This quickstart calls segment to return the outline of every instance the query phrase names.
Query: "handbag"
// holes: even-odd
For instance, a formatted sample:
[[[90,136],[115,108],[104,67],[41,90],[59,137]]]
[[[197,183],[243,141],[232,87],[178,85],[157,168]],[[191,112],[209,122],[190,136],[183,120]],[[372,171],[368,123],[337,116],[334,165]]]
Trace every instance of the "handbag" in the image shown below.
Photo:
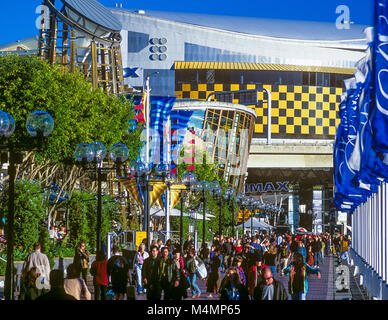
[[[200,279],[202,280],[206,278],[207,278],[207,271],[206,267],[204,263],[200,264],[199,264],[197,268],[197,273]]]

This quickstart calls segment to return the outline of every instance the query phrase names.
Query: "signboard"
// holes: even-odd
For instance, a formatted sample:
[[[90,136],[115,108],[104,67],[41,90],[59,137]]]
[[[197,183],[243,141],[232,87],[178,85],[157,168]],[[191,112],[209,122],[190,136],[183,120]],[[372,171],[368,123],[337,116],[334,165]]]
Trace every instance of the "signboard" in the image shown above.
[[[347,222],[347,214],[348,213],[339,211],[338,213],[338,217],[337,221],[340,222],[344,223]]]
[[[143,240],[147,238],[147,233],[144,231],[136,231],[136,239],[135,237],[136,248],[140,248],[139,247]]]
[[[265,183],[247,184],[245,186],[245,193],[260,193],[281,192],[290,192],[290,189],[288,185],[288,181],[284,182],[278,182],[274,183],[270,182]]]

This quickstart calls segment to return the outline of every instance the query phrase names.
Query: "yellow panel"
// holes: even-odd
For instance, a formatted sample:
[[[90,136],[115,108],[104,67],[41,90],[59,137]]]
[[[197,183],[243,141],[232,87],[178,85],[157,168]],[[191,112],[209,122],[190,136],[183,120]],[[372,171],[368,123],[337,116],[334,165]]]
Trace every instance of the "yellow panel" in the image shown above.
[[[316,110],[316,118],[323,118],[323,110]]]
[[[289,134],[294,134],[294,129],[296,128],[292,125],[287,125],[286,128],[286,133]]]
[[[182,91],[191,91],[191,85],[189,84],[183,84],[182,87]]]
[[[271,133],[275,133],[273,134],[279,133],[279,125],[275,124],[272,124]]]
[[[264,86],[263,84],[263,88],[268,89],[271,93],[272,91],[272,85],[265,84]]]
[[[329,127],[330,121],[330,119],[326,118],[324,118],[323,121],[323,126],[325,127]]]
[[[302,93],[301,97],[302,99],[302,101],[309,101],[309,94],[307,93]]]
[[[288,92],[287,91],[287,85],[279,85],[279,92],[284,93]]]
[[[316,94],[316,102],[323,102],[323,94]]]
[[[294,109],[287,109],[286,112],[286,116],[291,118],[294,117]]]
[[[236,91],[240,90],[240,85],[238,84],[231,84],[230,86],[231,90],[229,91]]]
[[[287,101],[294,101],[295,97],[295,94],[293,93],[288,92],[286,96]]]
[[[215,91],[223,91],[223,84],[215,84],[214,87]]]
[[[258,92],[258,101],[260,101],[264,99],[264,93],[262,92]]]
[[[316,126],[316,119],[314,118],[309,118],[308,121],[309,126]]]
[[[317,126],[315,132],[316,134],[321,135],[323,134],[323,127],[321,126]]]
[[[309,93],[316,93],[316,87],[314,86],[309,86]]]
[[[279,109],[275,108],[273,108],[272,107],[271,112],[272,117],[278,117],[279,115]]]
[[[330,94],[330,87],[324,87],[323,90],[323,94]]]
[[[257,114],[257,116],[263,116],[264,112],[264,109],[262,108],[256,108],[255,110]]]
[[[328,102],[323,102],[323,110],[325,111],[329,111],[330,109],[330,103]]]
[[[235,104],[239,104],[239,99],[233,99],[233,103]]]
[[[310,101],[309,104],[309,110],[316,110],[316,102],[312,101]]]
[[[301,125],[302,123],[302,118],[300,117],[295,117],[294,120],[294,125]]]
[[[198,91],[207,91],[207,84],[198,84]]]
[[[182,91],[176,91],[175,94],[176,95],[178,99],[182,99],[183,95]]]
[[[263,133],[264,127],[262,124],[255,124],[255,132],[258,133]]]
[[[329,102],[332,103],[336,103],[337,96],[333,94],[332,93],[329,97]]]
[[[285,100],[279,100],[279,108],[286,109],[287,107],[287,101]]]
[[[209,95],[210,94],[214,92],[215,91],[206,91],[206,100]]]
[[[330,110],[329,113],[329,118],[332,119],[336,119],[336,111],[334,110]]]
[[[279,117],[279,125],[286,125],[287,123],[287,118],[285,117]]]
[[[302,107],[302,102],[300,101],[294,101],[294,109],[301,109]]]
[[[297,93],[302,93],[302,86],[294,86],[294,92]]]
[[[271,95],[272,100],[279,100],[279,92],[272,92]]]
[[[256,89],[256,85],[252,84],[248,84],[247,87],[248,90],[252,90]]]
[[[341,120],[340,119],[336,119],[336,126],[338,126],[339,125]]]
[[[343,89],[341,88],[336,88],[336,95],[341,95],[343,93]]]
[[[286,65],[278,64],[252,63],[238,63],[200,62],[187,62],[175,61],[175,69],[213,69],[246,70],[271,70],[286,71],[309,72],[318,72],[327,73],[346,74],[353,75],[356,69],[344,68],[325,67],[309,66]]]
[[[302,125],[301,128],[301,133],[304,134],[309,134],[309,126],[305,125]]]
[[[335,135],[336,133],[336,128],[334,127],[330,127],[329,130],[329,135]]]
[[[305,118],[308,117],[309,117],[309,110],[307,109],[302,109],[301,112],[301,116]]]
[[[268,118],[267,117],[263,117],[263,124],[266,125],[267,125],[268,121],[267,123]]]
[[[198,99],[196,100],[200,99],[198,97],[198,93],[199,95],[198,91],[191,91],[190,94],[190,98],[193,99]]]

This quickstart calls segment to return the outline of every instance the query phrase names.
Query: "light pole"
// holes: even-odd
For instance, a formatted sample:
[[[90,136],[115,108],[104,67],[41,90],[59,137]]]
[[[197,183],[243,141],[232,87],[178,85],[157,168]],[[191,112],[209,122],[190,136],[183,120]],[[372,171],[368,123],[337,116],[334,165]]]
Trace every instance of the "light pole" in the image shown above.
[[[222,216],[222,190],[219,183],[216,181],[212,181],[209,186],[209,190],[214,199],[215,198],[220,200],[219,205],[220,205],[219,220],[219,228],[218,232],[220,240],[221,240],[222,232],[222,220],[221,222]]]
[[[244,225],[245,215],[245,207],[244,209],[245,204],[244,200],[245,198],[245,194],[242,192],[238,192],[236,196],[235,201],[238,205],[239,210],[242,209],[243,211],[243,237],[244,235],[244,229],[245,223]]]
[[[21,164],[23,161],[23,151],[33,150],[41,147],[43,138],[49,136],[52,132],[54,128],[54,121],[50,114],[44,111],[40,110],[31,113],[26,122],[27,131],[30,136],[38,138],[35,143],[21,144],[9,139],[13,134],[15,130],[15,120],[11,115],[3,111],[0,111],[0,124],[1,150],[7,150],[10,154],[3,153],[1,157],[2,162],[9,162],[8,172],[9,176],[8,199],[8,211],[6,228],[7,248],[7,260],[4,295],[6,300],[14,300],[14,255],[13,251],[14,243],[15,194],[16,164]]]
[[[202,180],[204,181],[202,181],[196,185],[196,190],[202,192],[203,206],[203,229],[202,242],[202,246],[206,241],[206,236],[205,238],[206,232],[206,200],[207,202],[206,195],[207,191],[209,191],[210,187],[210,186],[209,182]]]
[[[197,179],[196,175],[190,172],[186,172],[182,177],[182,181],[185,186],[186,186],[186,190],[191,191],[196,191],[198,187],[197,184]],[[183,188],[181,191],[181,204],[180,225],[180,248],[182,255],[183,253]]]
[[[119,173],[121,166],[129,157],[129,150],[127,146],[121,143],[114,144],[109,151],[109,159],[114,162],[115,166],[111,168],[107,167],[103,168],[103,163],[107,154],[107,148],[100,142],[94,142],[92,143],[82,143],[77,146],[75,150],[75,157],[85,170],[95,171],[97,178],[97,214],[96,237],[96,250],[100,252],[102,245],[102,181],[107,181],[107,175],[106,171],[114,169]]]
[[[234,200],[235,192],[234,188],[230,186],[228,187],[227,187],[224,194],[224,198],[228,203],[229,205],[231,200]],[[232,201],[232,235],[234,238],[234,209],[235,209],[234,205],[234,201]]]

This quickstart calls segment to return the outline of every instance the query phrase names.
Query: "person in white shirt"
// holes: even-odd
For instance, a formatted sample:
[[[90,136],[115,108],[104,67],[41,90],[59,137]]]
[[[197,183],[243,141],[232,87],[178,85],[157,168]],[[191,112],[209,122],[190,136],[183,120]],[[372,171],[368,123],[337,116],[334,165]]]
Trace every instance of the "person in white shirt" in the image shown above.
[[[34,267],[36,267],[38,272],[41,275],[42,281],[49,283],[50,268],[50,264],[48,258],[45,254],[41,253],[41,247],[39,243],[35,243],[33,249],[34,247],[34,252],[28,255],[28,256],[24,262],[22,269],[23,271],[23,277],[28,274],[29,271]]]
[[[136,271],[137,289],[137,293],[140,294],[143,292],[142,275],[142,269],[144,261],[144,260],[148,258],[149,256],[148,252],[145,252],[145,244],[141,243],[139,247],[139,251],[135,253],[134,262],[134,266]]]

